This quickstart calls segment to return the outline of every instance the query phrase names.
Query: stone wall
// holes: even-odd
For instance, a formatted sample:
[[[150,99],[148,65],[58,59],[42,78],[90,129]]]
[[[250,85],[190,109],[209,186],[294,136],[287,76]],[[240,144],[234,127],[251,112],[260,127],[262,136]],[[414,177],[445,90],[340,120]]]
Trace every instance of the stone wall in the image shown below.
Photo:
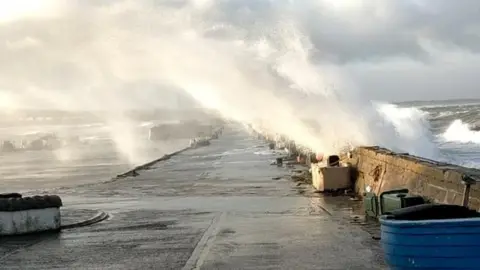
[[[375,147],[361,147],[354,150],[348,161],[352,166],[357,179],[355,186],[356,191],[360,194],[364,193],[366,185],[370,185],[377,194],[387,190],[401,188],[408,188],[411,193],[428,197],[436,202],[461,205],[463,201],[464,188],[465,186],[461,181],[467,177],[470,179],[480,179],[480,170],[477,170],[420,158],[406,154],[395,153],[386,149]],[[480,185],[472,185],[470,190],[469,203],[469,207],[473,209],[480,209]]]

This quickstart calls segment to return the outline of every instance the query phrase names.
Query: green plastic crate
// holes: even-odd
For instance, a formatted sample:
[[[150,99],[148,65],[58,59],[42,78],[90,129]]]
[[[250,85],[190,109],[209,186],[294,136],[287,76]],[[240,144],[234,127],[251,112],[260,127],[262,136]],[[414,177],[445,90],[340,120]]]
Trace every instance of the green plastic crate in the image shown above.
[[[382,215],[398,209],[417,205],[424,204],[425,200],[423,197],[415,195],[408,194],[408,189],[402,189],[400,190],[393,190],[385,192],[379,195],[380,211],[380,215]]]
[[[397,209],[413,206],[426,203],[425,199],[423,197],[414,195],[408,194],[408,189],[400,189],[396,190],[392,190],[381,193],[379,197],[373,192],[368,192],[364,193],[363,204],[365,210],[365,214],[370,217],[374,217],[375,218],[379,216],[390,212]]]

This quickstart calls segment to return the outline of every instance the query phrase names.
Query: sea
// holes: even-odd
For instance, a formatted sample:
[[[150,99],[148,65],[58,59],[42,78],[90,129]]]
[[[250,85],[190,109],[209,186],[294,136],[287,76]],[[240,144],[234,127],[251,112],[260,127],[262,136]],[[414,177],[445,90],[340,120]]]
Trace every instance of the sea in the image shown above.
[[[468,167],[476,168],[480,168],[480,130],[475,130],[475,126],[480,127],[480,100],[476,99],[463,99],[461,100],[429,101],[419,101],[398,103],[397,105],[403,108],[419,110],[423,113],[423,117],[427,120],[428,128],[431,132],[444,160],[456,164]]]
[[[169,121],[156,119],[139,119],[125,118],[106,121],[102,118],[92,117],[88,114],[64,115],[40,112],[21,116],[17,115],[13,116],[4,115],[0,121],[0,142],[9,141],[21,148],[21,141],[30,141],[48,134],[53,134],[62,142],[62,146],[54,149],[10,151],[0,151],[0,193],[32,191],[94,183],[106,181],[137,166],[145,163],[188,146],[189,139],[173,139],[158,141],[150,141],[148,137],[150,126]]]

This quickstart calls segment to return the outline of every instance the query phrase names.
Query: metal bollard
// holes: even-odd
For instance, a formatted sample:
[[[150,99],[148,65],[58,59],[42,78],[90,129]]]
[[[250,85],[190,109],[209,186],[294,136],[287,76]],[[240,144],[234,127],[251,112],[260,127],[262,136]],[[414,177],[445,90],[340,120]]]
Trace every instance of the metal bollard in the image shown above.
[[[470,194],[471,185],[477,183],[477,180],[473,178],[474,177],[468,175],[464,175],[462,178],[462,183],[464,186],[463,197],[462,204],[464,207],[468,207]]]
[[[282,166],[283,162],[283,158],[280,157],[276,159],[276,162],[277,166]]]

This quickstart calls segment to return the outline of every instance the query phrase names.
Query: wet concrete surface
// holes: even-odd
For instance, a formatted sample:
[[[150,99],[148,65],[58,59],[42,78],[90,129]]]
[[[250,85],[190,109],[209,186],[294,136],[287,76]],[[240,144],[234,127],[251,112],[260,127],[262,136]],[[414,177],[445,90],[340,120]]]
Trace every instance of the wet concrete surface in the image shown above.
[[[63,212],[66,220],[74,220],[88,209],[109,212],[110,219],[88,227],[66,230],[61,233],[0,239],[0,269],[385,269],[380,255],[379,244],[360,226],[354,225],[349,217],[352,206],[346,197],[329,198],[315,193],[306,185],[299,185],[289,179],[290,170],[269,165],[274,158],[270,153],[266,144],[250,137],[238,127],[231,126],[225,129],[224,135],[207,147],[187,151],[140,173],[138,177],[104,181],[106,182],[44,191],[61,195],[65,206]]]
[[[134,138],[138,146],[122,153],[111,140],[105,139],[74,146],[68,146],[55,150],[23,151],[8,153],[0,152],[0,174],[2,178],[0,182],[0,192],[26,192],[32,189],[39,189],[52,188],[60,186],[67,187],[73,187],[80,184],[95,183],[127,171],[143,163],[160,157],[164,155],[188,147],[189,140],[185,139],[158,141],[149,141],[139,136]]]

